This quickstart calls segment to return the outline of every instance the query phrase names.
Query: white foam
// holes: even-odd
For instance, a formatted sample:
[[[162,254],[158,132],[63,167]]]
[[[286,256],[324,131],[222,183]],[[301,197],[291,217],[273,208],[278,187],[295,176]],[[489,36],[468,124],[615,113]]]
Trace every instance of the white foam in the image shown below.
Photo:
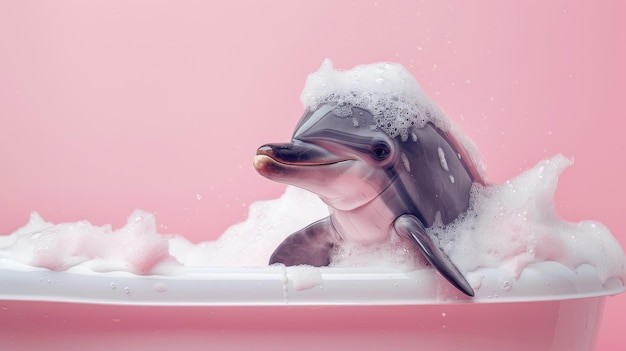
[[[442,148],[440,147],[438,147],[438,155],[442,169],[446,170],[444,171],[449,171],[449,169],[445,155],[445,154]]]
[[[510,180],[501,185],[493,185],[485,187],[475,186],[471,209],[460,219],[448,226],[434,226],[428,230],[440,238],[441,243],[451,258],[463,272],[471,272],[481,268],[507,267],[511,275],[505,281],[511,281],[519,277],[524,268],[534,262],[553,261],[559,262],[572,269],[584,264],[590,264],[598,270],[601,281],[605,282],[612,277],[626,278],[625,257],[619,244],[603,224],[592,221],[585,221],[578,223],[570,223],[559,218],[554,207],[554,195],[560,173],[573,162],[562,155],[558,155],[552,158],[541,161],[533,168]]]
[[[369,110],[376,117],[376,126],[393,137],[400,135],[406,141],[408,137],[407,129],[414,125],[421,126],[428,122],[434,123],[444,130],[448,130],[448,122],[424,94],[415,79],[401,65],[394,63],[378,63],[370,65],[361,65],[346,71],[333,70],[332,61],[325,59],[318,71],[308,75],[305,87],[301,95],[301,100],[305,108],[315,110],[319,105],[327,103],[335,107],[334,112],[339,116],[351,116],[351,107],[358,107]]]
[[[85,267],[98,272],[123,271],[139,274],[176,274],[184,272],[184,267],[265,267],[272,252],[286,236],[308,224],[328,215],[328,209],[317,196],[294,187],[289,187],[280,199],[256,202],[250,206],[248,220],[232,226],[216,240],[193,244],[183,237],[175,235],[165,235],[158,233],[154,215],[140,210],[134,211],[128,218],[128,222],[124,227],[114,230],[108,225],[100,227],[85,221],[54,224],[45,221],[34,211],[28,223],[10,235],[0,236],[0,258],[7,258],[19,263],[61,271],[76,267]]]
[[[0,237],[0,257],[8,258],[21,263],[53,270],[66,270],[78,265],[86,266],[95,271],[103,272],[110,271],[126,271],[138,274],[168,274],[176,272],[181,265],[168,251],[169,244],[167,238],[156,233],[155,215],[137,209],[128,218],[127,224],[120,229],[112,230],[110,226],[95,226],[85,220],[77,222],[54,224],[46,222],[36,213],[32,213],[28,223],[9,236]]]
[[[293,287],[297,290],[303,290],[310,289],[317,286],[323,286],[323,282],[322,275],[319,269],[316,267],[303,265],[299,266],[286,267],[287,281],[291,281]]]
[[[250,205],[248,217],[246,221],[232,226],[215,241],[209,241],[198,244],[192,244],[182,237],[175,237],[170,240],[170,252],[186,266],[191,267],[209,266],[214,267],[258,267],[267,266],[271,253],[288,235],[311,223],[328,215],[328,209],[316,195],[294,187],[287,187],[283,196],[274,200],[256,202]]]
[[[450,136],[461,145],[482,177],[485,178],[484,165],[474,144],[463,135],[436,104],[431,101],[421,88],[413,76],[401,64],[385,62],[356,66],[349,70],[335,70],[330,60],[326,59],[317,71],[308,76],[301,97],[301,101],[306,109],[314,110],[323,104],[329,104],[334,107],[334,113],[339,116],[349,117],[352,113],[351,107],[358,107],[368,110],[374,115],[376,123],[371,128],[380,129],[392,137],[399,137],[406,142],[410,136],[415,142],[416,135],[409,135],[409,129],[414,126],[422,127],[427,123],[431,123]]]

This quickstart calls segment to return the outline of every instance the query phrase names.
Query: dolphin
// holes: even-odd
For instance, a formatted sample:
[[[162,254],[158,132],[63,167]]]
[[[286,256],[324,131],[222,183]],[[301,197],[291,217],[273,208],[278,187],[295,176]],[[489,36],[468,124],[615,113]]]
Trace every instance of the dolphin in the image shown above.
[[[377,127],[373,114],[365,109],[352,105],[349,116],[336,114],[335,106],[327,103],[313,110],[307,109],[297,126],[289,143],[266,144],[258,148],[253,164],[258,173],[271,180],[300,187],[317,194],[328,207],[330,215],[288,236],[272,254],[269,264],[282,263],[288,266],[305,264],[315,266],[329,266],[333,246],[342,240],[364,244],[378,244],[394,233],[414,243],[439,273],[458,289],[469,296],[475,296],[472,287],[439,246],[437,238],[428,234],[426,230],[439,218],[444,225],[453,221],[468,209],[472,184],[476,180],[480,181],[479,175],[455,140],[429,122],[422,126],[410,126],[406,138],[392,137]]]

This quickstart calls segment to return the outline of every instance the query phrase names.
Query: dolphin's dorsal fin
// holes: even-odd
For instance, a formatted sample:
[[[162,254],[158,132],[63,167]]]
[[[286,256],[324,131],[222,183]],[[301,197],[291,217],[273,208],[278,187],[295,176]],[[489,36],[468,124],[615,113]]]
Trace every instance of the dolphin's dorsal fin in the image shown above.
[[[453,263],[441,249],[436,240],[427,234],[425,228],[418,218],[408,213],[397,218],[394,222],[394,227],[397,233],[401,236],[407,238],[419,247],[428,261],[434,266],[441,275],[453,285],[464,293],[469,296],[474,296],[474,292],[471,286]]]
[[[480,161],[472,158],[469,152],[463,144],[457,138],[453,133],[439,131],[448,141],[456,151],[462,160],[464,165],[474,181],[482,185],[486,185],[488,184],[482,164],[476,164],[476,162],[480,163]]]

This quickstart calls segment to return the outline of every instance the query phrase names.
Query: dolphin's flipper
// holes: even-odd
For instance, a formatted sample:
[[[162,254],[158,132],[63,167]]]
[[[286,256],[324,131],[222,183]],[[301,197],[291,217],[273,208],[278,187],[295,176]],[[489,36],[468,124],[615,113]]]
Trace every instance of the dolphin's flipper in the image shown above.
[[[269,264],[281,263],[287,266],[303,265],[303,264],[320,267],[321,266],[328,266],[330,262],[331,251],[334,245],[336,236],[329,216],[310,225],[303,229],[292,234],[288,237],[279,245],[270,258]]]
[[[450,283],[469,296],[474,296],[474,292],[472,288],[465,278],[438,245],[436,241],[427,234],[425,228],[419,219],[412,215],[406,214],[397,218],[394,223],[395,230],[402,236],[406,237],[419,246],[427,260],[436,268],[443,277],[447,279]]]

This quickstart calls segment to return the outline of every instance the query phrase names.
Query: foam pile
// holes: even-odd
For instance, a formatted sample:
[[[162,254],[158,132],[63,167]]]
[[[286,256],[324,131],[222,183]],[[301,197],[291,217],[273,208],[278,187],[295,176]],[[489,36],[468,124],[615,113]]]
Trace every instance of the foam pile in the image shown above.
[[[452,123],[441,109],[429,99],[413,76],[401,64],[385,62],[356,66],[349,70],[335,70],[330,60],[326,59],[317,71],[308,75],[301,97],[301,101],[306,109],[315,110],[324,103],[334,107],[333,112],[340,117],[349,117],[352,113],[351,107],[357,107],[370,111],[375,119],[375,124],[369,127],[380,129],[393,138],[398,136],[405,142],[410,137],[409,130],[412,126],[422,127],[429,122],[452,137],[453,141],[460,143],[475,167],[478,172],[484,176],[484,166],[476,146]]]
[[[424,94],[416,80],[401,65],[393,63],[381,63],[357,66],[350,70],[342,71],[333,69],[332,62],[326,59],[317,72],[310,74],[307,78],[306,84],[301,96],[301,101],[305,107],[314,110],[322,104],[330,104],[335,107],[334,112],[337,116],[344,117],[350,116],[352,112],[351,107],[357,107],[371,111],[376,118],[376,127],[380,128],[392,137],[400,136],[406,141],[408,137],[407,129],[415,125],[422,127],[428,122],[433,122],[443,130],[448,130],[447,120],[434,104]]]
[[[127,225],[113,231],[110,225],[96,226],[87,221],[53,224],[43,219],[34,211],[28,223],[10,235],[0,236],[0,257],[24,264],[59,271],[68,270],[75,266],[86,267],[96,272],[125,271],[137,274],[183,274],[186,267],[265,267],[272,252],[286,236],[306,225],[329,214],[326,207],[315,195],[296,188],[289,187],[281,198],[275,200],[261,201],[251,204],[247,221],[232,226],[216,240],[195,244],[178,235],[158,234],[155,215],[137,209],[128,218]]]
[[[17,262],[58,271],[66,270],[80,264],[98,272],[125,271],[137,274],[169,274],[180,272],[181,264],[169,252],[169,243],[166,237],[157,234],[154,215],[137,209],[128,218],[127,225],[114,231],[110,225],[98,227],[85,220],[77,222],[54,224],[44,221],[37,213],[33,212],[28,223],[9,236],[0,236],[0,258],[8,258]]]
[[[571,223],[559,218],[554,207],[554,198],[559,176],[573,162],[562,155],[557,155],[552,158],[541,161],[535,167],[500,185],[492,185],[484,187],[476,185],[472,195],[470,209],[466,214],[448,226],[435,225],[427,230],[432,234],[438,237],[443,248],[454,262],[465,272],[472,272],[480,268],[506,267],[510,273],[510,277],[502,277],[513,281],[519,277],[525,267],[532,263],[550,261],[558,262],[574,270],[581,265],[588,264],[596,268],[600,281],[605,282],[610,278],[616,277],[626,281],[626,259],[620,245],[604,225],[594,221],[584,221],[577,223]]]
[[[315,194],[293,187],[287,187],[286,191],[279,199],[255,202],[250,205],[247,221],[232,226],[215,241],[209,241],[198,244],[192,244],[182,237],[175,237],[170,240],[171,253],[187,266],[200,267],[260,267],[267,266],[270,256],[276,247],[289,235],[307,225],[328,215],[328,209]]]

